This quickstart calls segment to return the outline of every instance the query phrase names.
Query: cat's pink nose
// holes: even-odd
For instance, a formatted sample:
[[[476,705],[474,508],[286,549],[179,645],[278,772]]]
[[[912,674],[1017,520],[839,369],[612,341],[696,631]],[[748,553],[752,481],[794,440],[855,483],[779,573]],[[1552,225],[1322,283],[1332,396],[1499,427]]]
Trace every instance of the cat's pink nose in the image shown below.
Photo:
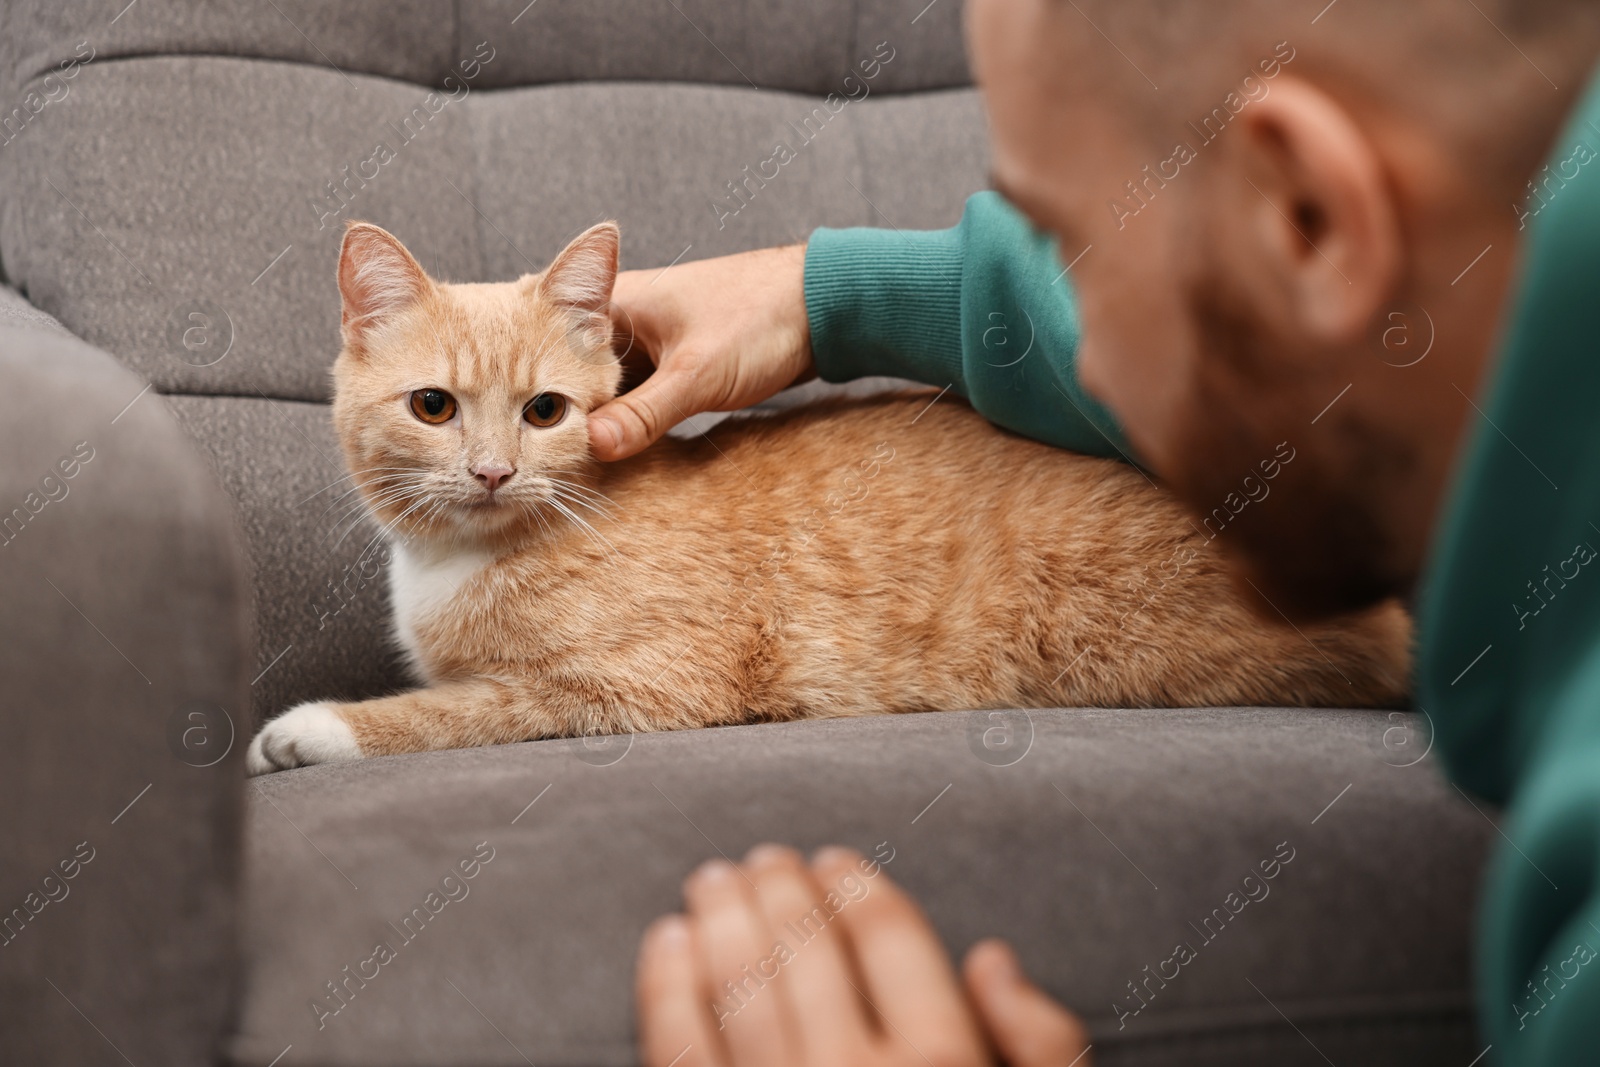
[[[515,473],[514,469],[505,467],[481,466],[473,470],[474,477],[483,484],[489,492],[493,492],[507,481]]]

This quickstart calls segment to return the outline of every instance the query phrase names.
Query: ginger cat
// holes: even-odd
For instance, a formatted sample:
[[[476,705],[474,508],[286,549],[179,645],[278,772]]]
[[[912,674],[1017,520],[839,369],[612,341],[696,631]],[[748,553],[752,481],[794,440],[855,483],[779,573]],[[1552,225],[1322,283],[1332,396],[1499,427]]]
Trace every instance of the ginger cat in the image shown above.
[[[955,397],[922,394],[823,402],[770,417],[730,420],[698,440],[666,439],[635,459],[601,466],[590,455],[585,415],[616,394],[621,370],[611,352],[608,307],[618,260],[618,227],[601,223],[575,239],[544,273],[501,284],[436,283],[386,231],[359,222],[347,228],[339,266],[344,347],[335,365],[334,420],[360,493],[392,542],[391,592],[396,634],[424,687],[360,703],[304,703],[267,724],[249,748],[250,773],[334,760],[542,738],[879,713],[1016,707],[1289,705],[1396,706],[1406,693],[1411,623],[1398,604],[1301,630],[1256,616],[1228,580],[1218,553],[1175,501],[1128,465],[1065,453],[1000,431]]]

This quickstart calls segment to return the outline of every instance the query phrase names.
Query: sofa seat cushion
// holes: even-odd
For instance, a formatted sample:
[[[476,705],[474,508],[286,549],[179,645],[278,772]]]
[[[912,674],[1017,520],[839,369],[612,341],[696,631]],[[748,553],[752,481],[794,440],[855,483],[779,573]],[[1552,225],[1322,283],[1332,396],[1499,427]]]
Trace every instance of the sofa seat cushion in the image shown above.
[[[678,882],[700,861],[774,839],[808,849],[835,842],[890,856],[885,870],[920,898],[953,953],[990,934],[1009,938],[1046,989],[1087,1016],[1099,1065],[1306,1063],[1467,1064],[1479,1051],[1472,1025],[1468,949],[1474,893],[1493,827],[1423,759],[1426,726],[1390,712],[1244,710],[963,712],[742,727],[587,741],[555,741],[387,758],[279,773],[253,781],[247,827],[246,997],[232,1051],[240,1064],[411,1065],[604,1065],[633,1063],[631,973],[638,936],[653,917],[678,906]]]

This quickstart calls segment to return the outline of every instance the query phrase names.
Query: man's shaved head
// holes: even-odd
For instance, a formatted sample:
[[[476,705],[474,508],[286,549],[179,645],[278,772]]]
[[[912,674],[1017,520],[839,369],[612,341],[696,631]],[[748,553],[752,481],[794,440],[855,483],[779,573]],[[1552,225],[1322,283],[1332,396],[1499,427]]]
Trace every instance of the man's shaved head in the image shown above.
[[[1249,580],[1286,612],[1314,615],[1405,591],[1420,572],[1455,457],[1469,427],[1511,291],[1523,231],[1546,197],[1560,194],[1559,178],[1531,185],[1600,54],[1600,5],[1586,0],[968,0],[974,68],[990,109],[996,185],[1060,245],[1079,296],[1085,333],[1077,364],[1083,384],[1116,412],[1140,456],[1188,503]],[[1261,506],[1240,505],[1239,482],[1266,457],[1292,449],[1297,457]]]
[[[1283,40],[1296,49],[1295,71],[1340,95],[1354,109],[1395,116],[1428,127],[1450,146],[1466,177],[1502,188],[1510,176],[1523,180],[1548,147],[1549,126],[1528,122],[1529,113],[1563,116],[1589,76],[1600,37],[1600,5],[1590,0],[1352,0],[1285,2],[1277,0],[1050,0],[1059,32],[1078,41],[1076,56],[1101,51],[1095,69],[1125,67],[1126,82],[1151,134],[1165,141],[1191,113],[1211,108]]]

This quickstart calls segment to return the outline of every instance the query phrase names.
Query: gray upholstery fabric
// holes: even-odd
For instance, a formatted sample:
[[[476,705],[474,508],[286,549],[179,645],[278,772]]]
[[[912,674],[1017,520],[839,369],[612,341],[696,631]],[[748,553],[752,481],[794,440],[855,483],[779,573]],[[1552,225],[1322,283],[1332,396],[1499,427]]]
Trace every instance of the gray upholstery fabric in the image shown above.
[[[1094,1030],[1098,1065],[1324,1063],[1307,1038],[1336,1064],[1465,1066],[1474,1055],[1466,947],[1479,868],[1494,829],[1422,763],[1415,723],[1383,713],[1240,710],[1206,711],[1043,711],[997,723],[979,712],[709,730],[613,739],[607,748],[566,740],[383,759],[274,774],[251,784],[247,866],[247,1005],[233,1050],[241,1063],[261,1067],[293,1044],[293,1062],[306,1064],[605,1065],[633,1063],[629,989],[637,937],[651,917],[677,907],[678,880],[716,850],[735,857],[762,840],[894,849],[887,872],[918,895],[953,952],[995,933],[1012,939],[1046,988],[1085,1013]],[[482,841],[495,857],[407,943],[391,928]],[[1295,855],[1207,944],[1196,929],[1285,841]],[[1138,1005],[1127,989],[1186,940],[1198,953],[1120,1032],[1112,1004]],[[398,951],[364,987],[350,982],[342,1006],[325,985],[355,971],[383,939]],[[1010,746],[984,748],[982,732],[1011,727]]]
[[[52,317],[36,308],[15,290],[5,286],[0,286],[0,325],[32,328],[54,333],[63,337],[71,337],[70,332]]]
[[[0,364],[11,405],[0,425],[0,666],[0,808],[6,819],[0,889],[0,1063],[45,1067],[121,1062],[197,1065],[211,1062],[234,1007],[236,897],[242,757],[248,726],[246,596],[229,509],[209,470],[145,386],[107,355],[49,329],[0,327]]]

